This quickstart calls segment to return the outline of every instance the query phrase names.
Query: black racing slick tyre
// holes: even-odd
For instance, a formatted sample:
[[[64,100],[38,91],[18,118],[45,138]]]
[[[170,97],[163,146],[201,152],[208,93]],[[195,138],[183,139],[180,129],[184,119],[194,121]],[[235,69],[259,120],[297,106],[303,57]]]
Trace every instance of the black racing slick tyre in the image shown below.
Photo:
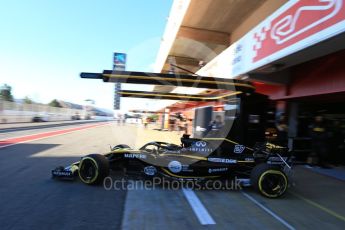
[[[104,156],[100,154],[91,154],[82,158],[79,164],[79,168],[78,172],[80,180],[84,183],[87,184],[101,184],[99,183],[103,182],[103,179],[109,175],[109,163],[108,159]]]
[[[112,148],[112,150],[125,149],[131,149],[130,146],[123,144],[119,144],[121,145],[117,145]]]
[[[251,183],[255,190],[259,192],[262,195],[268,198],[277,198],[283,195],[286,191],[288,187],[288,179],[285,173],[278,167],[264,163],[258,165],[254,167],[251,173]]]

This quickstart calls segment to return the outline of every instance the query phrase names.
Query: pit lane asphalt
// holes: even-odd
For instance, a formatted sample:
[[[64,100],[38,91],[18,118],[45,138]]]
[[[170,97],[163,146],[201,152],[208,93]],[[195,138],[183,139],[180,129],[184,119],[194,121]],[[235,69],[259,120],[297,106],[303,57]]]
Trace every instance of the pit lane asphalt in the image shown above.
[[[345,223],[342,219],[345,215],[345,186],[344,182],[317,174],[302,167],[297,167],[294,175],[295,183],[284,198],[271,200],[264,198],[249,189],[242,191],[195,191],[195,193],[215,221],[215,225],[201,225],[182,191],[164,190],[160,187],[153,190],[106,190],[101,186],[87,186],[77,181],[73,182],[54,181],[50,177],[50,170],[59,165],[66,165],[89,153],[106,152],[109,148],[108,144],[114,145],[124,143],[137,147],[149,141],[156,140],[177,142],[178,138],[175,133],[146,130],[132,126],[118,126],[113,123],[106,126],[97,127],[8,147],[0,149],[0,220],[0,229],[151,229],[287,229],[287,227],[256,203],[244,195],[246,194],[296,229],[344,229]],[[112,178],[122,178],[121,174],[112,174]]]
[[[80,183],[55,181],[50,178],[50,170],[57,166],[68,164],[79,159],[79,156],[95,152],[102,152],[108,150],[107,142],[112,143],[112,135],[102,136],[110,129],[105,127],[87,129],[67,134],[3,148],[0,149],[0,217],[1,229],[70,229],[74,228],[97,229],[117,228],[120,226],[125,195],[125,191],[119,191],[115,193],[108,192],[101,187],[87,186]]]

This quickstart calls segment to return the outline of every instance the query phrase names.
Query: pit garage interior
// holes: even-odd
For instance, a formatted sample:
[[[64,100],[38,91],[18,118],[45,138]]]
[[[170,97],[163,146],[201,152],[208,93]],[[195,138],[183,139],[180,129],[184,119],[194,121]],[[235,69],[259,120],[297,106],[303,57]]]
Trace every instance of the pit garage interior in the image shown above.
[[[167,73],[171,72],[184,74],[194,73],[206,76],[241,79],[251,81],[256,87],[258,92],[268,95],[274,102],[276,119],[284,114],[288,127],[289,147],[295,150],[299,160],[306,161],[311,150],[310,146],[311,138],[308,130],[316,115],[321,115],[325,118],[329,132],[337,132],[342,138],[337,138],[339,146],[344,144],[345,122],[344,106],[345,102],[345,67],[342,62],[345,58],[345,47],[344,20],[345,10],[343,1],[320,2],[316,1],[304,1],[266,0],[254,1],[208,0],[202,1],[192,0],[190,1],[175,1],[172,8],[155,65],[155,72]],[[316,13],[312,11],[302,11],[300,17],[296,19],[295,30],[302,29],[315,22],[317,26],[297,36],[281,47],[277,47],[272,54],[262,58],[270,50],[267,45],[269,33],[259,29],[263,26],[275,23],[279,19],[289,14],[293,15],[300,9],[308,9],[315,6],[327,9]],[[180,113],[191,120],[195,118],[195,113],[200,107],[213,106],[214,114],[221,114],[223,110],[223,104],[219,102],[208,103],[184,102],[177,102],[160,111],[171,115]],[[240,65],[247,54],[248,46],[255,45],[256,34],[259,34],[262,48],[267,50],[257,52],[257,56],[252,60],[263,58],[258,61],[236,72],[236,66]],[[199,89],[191,90],[182,87],[156,86],[153,91],[160,92],[187,93],[195,93],[206,94],[211,92]],[[319,20],[330,15],[333,17],[318,24]],[[280,29],[288,33],[288,27]],[[334,25],[339,25],[336,29],[330,30]],[[319,14],[315,19],[310,14]],[[334,145],[331,139],[329,145]]]

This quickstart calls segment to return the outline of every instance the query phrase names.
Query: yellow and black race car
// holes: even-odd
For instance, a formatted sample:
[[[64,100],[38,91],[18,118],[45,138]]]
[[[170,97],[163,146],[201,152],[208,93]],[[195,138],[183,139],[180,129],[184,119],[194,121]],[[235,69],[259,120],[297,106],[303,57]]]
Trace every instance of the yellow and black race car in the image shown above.
[[[129,146],[123,145],[115,146],[110,152],[103,154],[92,154],[82,157],[80,161],[74,163],[67,167],[59,167],[53,170],[52,174],[54,178],[72,179],[78,177],[83,182],[87,184],[97,184],[102,183],[104,178],[108,176],[110,169],[126,168],[127,171],[133,171],[141,173],[147,177],[158,177],[162,176],[174,179],[181,180],[233,179],[235,178],[246,184],[250,184],[263,195],[270,198],[275,198],[283,195],[288,187],[288,177],[286,171],[291,168],[289,158],[284,148],[266,143],[257,146],[253,149],[227,139],[219,138],[212,138],[196,139],[185,136],[181,138],[182,144],[178,145],[161,142],[151,142],[136,150],[131,149]]]
[[[59,167],[51,171],[54,178],[70,179],[79,177],[81,181],[87,184],[100,184],[109,174],[110,170],[124,169],[142,174],[146,177],[166,177],[178,180],[191,180],[236,179],[247,185],[251,185],[261,194],[266,197],[273,198],[279,197],[285,193],[289,184],[289,173],[291,169],[291,153],[287,148],[269,143],[265,140],[265,133],[268,123],[267,113],[269,101],[267,97],[254,92],[254,87],[249,83],[244,81],[185,75],[174,76],[173,74],[154,74],[120,71],[105,71],[101,74],[81,73],[83,78],[102,79],[106,82],[123,82],[141,84],[164,84],[204,88],[217,89],[216,94],[198,95],[179,94],[135,91],[120,91],[121,96],[183,100],[196,100],[200,101],[217,100],[223,100],[225,113],[223,126],[209,130],[199,138],[192,138],[188,135],[183,135],[180,145],[155,141],[148,143],[136,150],[126,145],[117,145],[105,154],[93,154],[82,157],[80,161],[74,163],[67,167]]]

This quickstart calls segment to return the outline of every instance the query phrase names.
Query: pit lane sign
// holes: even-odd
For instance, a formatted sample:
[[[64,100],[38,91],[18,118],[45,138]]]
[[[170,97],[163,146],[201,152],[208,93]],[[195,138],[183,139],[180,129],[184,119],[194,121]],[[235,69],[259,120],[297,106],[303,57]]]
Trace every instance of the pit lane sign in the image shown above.
[[[210,62],[197,73],[201,75],[216,76],[221,76],[227,78],[233,78],[240,75],[263,66],[323,41],[339,34],[345,32],[345,0],[292,0],[289,1],[253,29]]]
[[[124,53],[114,53],[113,64],[113,69],[119,71],[124,71],[126,68],[126,54]],[[120,109],[120,105],[121,99],[119,94],[118,93],[121,89],[121,83],[117,82],[114,87],[114,110],[118,110]]]

